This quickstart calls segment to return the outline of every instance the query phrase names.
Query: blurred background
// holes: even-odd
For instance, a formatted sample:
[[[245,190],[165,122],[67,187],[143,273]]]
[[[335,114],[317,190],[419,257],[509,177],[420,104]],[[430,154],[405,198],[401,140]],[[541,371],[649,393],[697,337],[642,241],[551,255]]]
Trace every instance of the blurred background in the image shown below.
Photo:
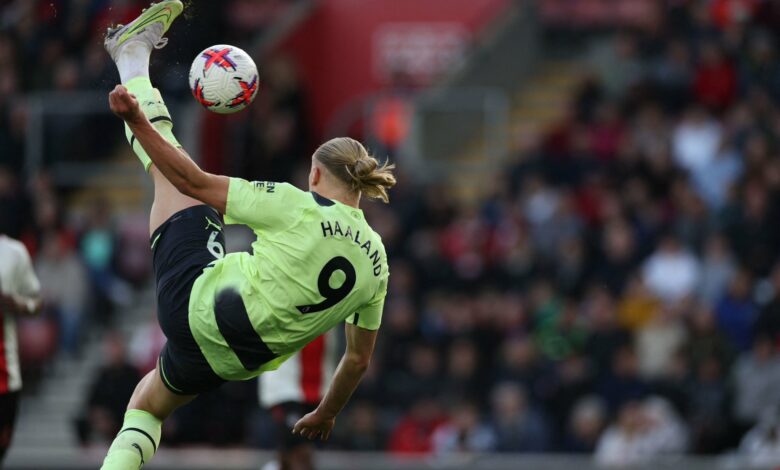
[[[558,469],[637,465],[653,468],[776,468],[780,463],[780,254],[780,0],[194,0],[169,33],[170,45],[153,55],[151,75],[171,109],[178,138],[205,170],[252,179],[290,181],[304,187],[311,151],[326,138],[346,134],[364,141],[377,156],[397,162],[399,182],[388,205],[366,203],[365,213],[389,252],[392,277],[375,361],[322,453],[322,468],[513,468]],[[146,3],[134,0],[0,0],[0,232],[22,240],[32,254],[46,304],[42,315],[17,321],[25,389],[7,468],[94,468],[117,429],[136,380],[153,367],[164,338],[157,326],[147,228],[151,188],[105,98],[119,78],[101,43],[106,26],[131,20]],[[276,444],[271,414],[258,405],[256,382],[231,383],[178,411],[163,427],[164,448],[149,468],[261,468]],[[240,113],[226,117],[206,112],[191,98],[186,79],[191,60],[205,47],[222,43],[241,46],[255,58],[262,78],[256,103]],[[228,250],[246,249],[251,234],[231,228]]]

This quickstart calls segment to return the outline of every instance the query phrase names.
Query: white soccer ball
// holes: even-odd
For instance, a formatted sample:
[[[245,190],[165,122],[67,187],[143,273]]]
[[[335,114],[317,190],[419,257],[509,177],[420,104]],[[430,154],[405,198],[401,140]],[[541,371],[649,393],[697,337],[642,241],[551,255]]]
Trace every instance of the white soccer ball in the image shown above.
[[[227,114],[239,111],[247,107],[254,99],[259,88],[257,67],[251,57],[244,51],[238,47],[227,45],[215,45],[205,49],[197,55],[192,64],[189,75],[189,84],[193,95],[199,103],[209,110],[221,114]]]

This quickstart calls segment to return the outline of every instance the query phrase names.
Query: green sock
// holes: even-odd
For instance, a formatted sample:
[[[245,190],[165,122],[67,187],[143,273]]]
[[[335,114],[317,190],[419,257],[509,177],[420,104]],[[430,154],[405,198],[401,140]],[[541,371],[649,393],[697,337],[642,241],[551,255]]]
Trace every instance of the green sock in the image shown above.
[[[126,412],[122,428],[112,443],[104,460],[101,470],[137,470],[150,461],[154,455],[160,442],[162,422],[154,416],[146,411],[134,409]]]
[[[175,146],[180,148],[180,145],[172,131],[173,125],[170,115],[158,90],[153,87],[148,77],[139,76],[128,81],[125,85],[129,92],[135,95],[139,102],[141,108],[144,113],[158,132],[169,142]],[[141,161],[146,172],[152,163],[151,159],[141,145],[135,138],[127,125],[125,125],[125,130],[126,136],[133,150]]]

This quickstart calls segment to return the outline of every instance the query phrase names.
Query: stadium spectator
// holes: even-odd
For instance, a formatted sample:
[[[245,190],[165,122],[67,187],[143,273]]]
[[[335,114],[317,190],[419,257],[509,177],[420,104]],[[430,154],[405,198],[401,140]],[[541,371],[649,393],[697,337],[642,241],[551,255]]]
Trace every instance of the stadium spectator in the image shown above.
[[[703,358],[693,366],[695,376],[688,387],[688,403],[690,404],[687,416],[690,426],[692,451],[696,453],[708,454],[717,453],[725,449],[729,443],[730,434],[729,430],[731,423],[728,417],[729,391],[727,380],[724,374],[724,362],[715,354]]]
[[[649,391],[649,383],[639,375],[639,360],[633,347],[629,345],[624,345],[618,348],[612,357],[611,370],[599,381],[598,388],[599,392],[611,410],[619,409],[623,404],[644,398]]]
[[[758,318],[756,319],[755,330],[770,337],[775,344],[780,344],[780,264],[776,264],[771,273],[770,280],[772,291],[771,298],[761,308]]]
[[[606,424],[607,412],[606,407],[602,401],[597,397],[593,396],[587,396],[579,400],[572,410],[561,450],[568,453],[593,453]]]
[[[541,412],[533,407],[529,402],[525,389],[518,385],[510,383],[504,383],[496,386],[492,393],[492,423],[496,436],[495,450],[502,452],[524,452],[539,453],[551,449],[551,432],[546,419]]]
[[[679,166],[695,175],[710,165],[716,157],[718,151],[722,144],[722,126],[704,110],[698,106],[694,105],[685,112],[682,119],[673,131],[672,138],[672,150],[675,161]]]
[[[777,398],[780,394],[780,359],[775,350],[772,339],[763,334],[757,336],[753,342],[752,349],[742,353],[735,363],[733,373],[734,405],[733,414],[738,423],[745,427],[749,427],[757,423],[763,414],[777,405]]]
[[[424,397],[418,399],[410,405],[408,413],[399,420],[389,437],[387,450],[395,454],[427,454],[433,450],[433,435],[437,428],[447,420],[437,402],[431,398]]]
[[[645,463],[660,455],[678,454],[685,450],[687,439],[685,429],[668,403],[660,398],[650,398],[642,402],[634,401],[625,403],[620,409],[616,423],[607,429],[598,444],[595,455],[597,463],[611,467],[623,467]]]
[[[694,83],[694,91],[697,101],[713,111],[720,112],[732,103],[736,97],[737,85],[737,77],[735,68],[730,62],[719,45],[713,42],[708,42],[701,47],[699,64],[695,72]]]
[[[740,270],[735,274],[728,287],[725,294],[715,306],[715,313],[720,329],[725,332],[735,347],[740,351],[744,351],[750,348],[753,336],[753,326],[756,320],[757,310],[752,298],[750,273],[744,270]]]
[[[142,376],[154,369],[156,364],[159,359],[159,355],[165,344],[166,339],[158,323],[155,312],[149,311],[149,317],[144,321],[139,321],[140,325],[133,333],[128,343],[128,356],[129,360]]]
[[[683,247],[678,239],[671,235],[667,235],[659,242],[657,250],[646,259],[643,266],[643,280],[647,285],[651,292],[665,302],[670,303],[677,302],[694,293],[700,278],[700,270],[699,263],[695,255]]]
[[[739,446],[740,453],[747,457],[747,462],[754,467],[770,466],[775,465],[780,458],[780,432],[777,409],[773,408],[768,412],[764,414],[760,420],[744,437]]]
[[[72,244],[66,236],[50,233],[44,236],[40,254],[36,260],[35,265],[43,286],[42,295],[45,308],[56,317],[59,330],[60,346],[67,353],[74,354],[78,352],[82,332],[83,322],[87,308],[89,285],[87,273]]]
[[[685,345],[685,350],[688,358],[691,362],[692,370],[697,371],[701,363],[711,358],[715,358],[721,365],[726,366],[731,364],[736,353],[735,347],[723,331],[717,325],[715,316],[709,307],[701,306],[689,317],[689,337]]]
[[[699,285],[697,288],[698,300],[707,305],[713,305],[719,300],[726,288],[730,283],[736,271],[736,262],[733,258],[733,254],[729,250],[727,241],[721,234],[712,234],[705,240],[701,264],[701,275]]]
[[[88,215],[87,224],[81,235],[79,246],[81,258],[89,275],[90,287],[92,294],[91,306],[97,321],[104,324],[111,319],[115,305],[129,302],[127,289],[114,273],[114,259],[116,248],[115,231],[111,225],[109,217],[109,209],[105,200],[97,200],[92,207]]]
[[[381,451],[385,449],[386,436],[380,426],[380,419],[376,410],[369,402],[356,402],[348,410],[344,419],[346,426],[339,428],[335,430],[334,441],[337,447],[346,450],[367,452],[372,451]]]
[[[645,379],[651,381],[660,377],[667,372],[678,351],[685,343],[687,339],[687,331],[678,313],[668,307],[661,307],[653,319],[641,328],[636,334],[636,347],[640,374]]]
[[[95,440],[99,442],[110,442],[119,430],[121,426],[128,401],[137,383],[141,376],[138,370],[128,362],[124,341],[120,333],[116,332],[109,332],[105,337],[103,344],[104,354],[104,363],[91,382],[90,389],[84,408],[83,415],[76,420],[77,433],[83,446]]]
[[[479,410],[475,404],[467,402],[460,402],[453,405],[448,421],[439,426],[432,435],[433,451],[438,455],[453,453],[482,453],[491,451],[495,444],[495,437],[492,429],[481,421]]]
[[[447,352],[446,363],[446,369],[443,381],[442,387],[451,396],[465,401],[473,400],[479,403],[484,401],[485,390],[480,358],[477,346],[473,341],[466,339],[458,339],[451,344]],[[466,417],[459,417],[465,420]]]

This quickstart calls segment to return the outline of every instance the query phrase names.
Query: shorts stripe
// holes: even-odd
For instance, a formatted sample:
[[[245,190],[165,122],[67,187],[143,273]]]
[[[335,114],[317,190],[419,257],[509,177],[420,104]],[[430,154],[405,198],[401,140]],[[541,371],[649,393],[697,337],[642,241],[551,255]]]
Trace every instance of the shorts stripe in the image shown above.
[[[165,385],[174,392],[179,394],[183,394],[183,391],[180,390],[172,385],[168,380],[165,374],[163,364],[162,358],[161,356],[158,360],[160,375]]]

